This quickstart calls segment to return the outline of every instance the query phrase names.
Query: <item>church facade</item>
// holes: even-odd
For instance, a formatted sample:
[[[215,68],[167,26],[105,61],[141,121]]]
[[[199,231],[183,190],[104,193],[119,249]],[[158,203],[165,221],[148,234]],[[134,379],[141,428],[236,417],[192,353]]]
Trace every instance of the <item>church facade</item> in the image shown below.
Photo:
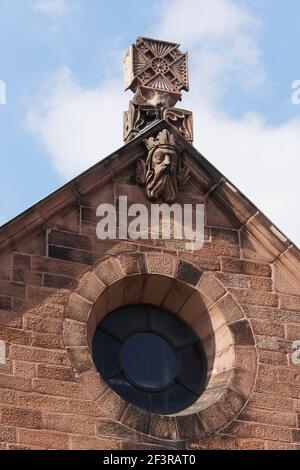
[[[175,108],[183,90],[188,90],[187,57],[176,44],[139,37],[125,57],[126,84],[135,94],[124,117],[124,146],[10,222],[0,228],[0,449],[95,449],[99,450],[204,449],[300,449],[300,271],[299,250],[223,175],[193,147],[192,112]],[[160,237],[164,220],[153,237],[154,227],[133,238],[116,217],[116,237],[110,236],[114,230],[108,219],[106,236],[99,234],[99,219],[112,207],[120,217],[124,198],[128,207],[144,206],[150,213],[154,204],[192,208],[192,214],[203,208],[201,244],[187,250],[187,237]],[[176,226],[176,217],[167,224]]]

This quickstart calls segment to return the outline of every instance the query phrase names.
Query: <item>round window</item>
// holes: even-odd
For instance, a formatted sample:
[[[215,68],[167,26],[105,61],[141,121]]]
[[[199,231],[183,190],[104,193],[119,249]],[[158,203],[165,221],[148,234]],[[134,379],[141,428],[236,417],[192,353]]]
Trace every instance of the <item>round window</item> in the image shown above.
[[[130,403],[144,410],[159,414],[172,414],[182,411],[194,403],[202,392],[206,381],[207,368],[205,355],[198,337],[184,322],[174,315],[160,309],[146,305],[135,305],[117,309],[105,317],[96,330],[93,340],[93,356],[95,364],[102,377],[117,394]]]

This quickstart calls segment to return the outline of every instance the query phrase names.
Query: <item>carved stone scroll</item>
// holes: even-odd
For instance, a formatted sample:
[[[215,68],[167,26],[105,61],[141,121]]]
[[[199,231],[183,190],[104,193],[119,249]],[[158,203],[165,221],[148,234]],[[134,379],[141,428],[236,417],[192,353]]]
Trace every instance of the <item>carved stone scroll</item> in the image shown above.
[[[161,110],[148,105],[138,105],[132,102],[130,102],[128,111],[124,112],[124,141],[128,142],[145,129],[160,119],[165,119],[170,124],[188,141],[193,142],[193,119],[192,112],[186,110],[175,108],[169,108]]]

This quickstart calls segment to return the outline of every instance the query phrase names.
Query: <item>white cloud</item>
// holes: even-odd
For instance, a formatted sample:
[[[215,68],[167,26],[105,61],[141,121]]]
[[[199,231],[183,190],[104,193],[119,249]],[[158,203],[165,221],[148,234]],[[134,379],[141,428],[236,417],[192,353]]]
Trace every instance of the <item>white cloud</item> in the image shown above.
[[[156,29],[161,39],[179,41],[184,42],[186,46],[191,47],[198,43],[199,39],[216,41],[233,36],[237,33],[240,34],[241,30],[252,30],[257,28],[259,21],[251,16],[246,10],[239,6],[233,0],[212,0],[208,3],[207,0],[186,0],[183,2],[180,0],[164,0],[157,7],[157,13],[161,18],[160,23]]]
[[[287,122],[277,126],[270,126],[263,117],[249,110],[242,119],[233,119],[222,106],[222,99],[232,84],[238,87],[259,87],[265,78],[258,41],[260,22],[233,0],[165,0],[156,11],[159,17],[158,25],[151,32],[152,36],[182,43],[182,49],[189,49],[191,66],[191,92],[184,97],[183,107],[194,111],[195,146],[255,203],[282,230],[294,241],[299,244],[300,223],[297,204],[300,199],[299,171],[300,119]],[[106,81],[94,89],[86,89],[77,83],[69,70],[64,67],[52,80],[52,85],[31,108],[26,119],[27,128],[37,136],[48,152],[58,173],[65,179],[77,174],[119,147],[122,143],[122,111],[127,108],[129,95],[122,95],[121,78]]]
[[[195,145],[206,157],[213,164],[229,179],[279,227],[291,240],[300,245],[300,225],[298,203],[300,199],[300,186],[298,182],[299,176],[300,120],[292,120],[279,126],[269,126],[260,116],[253,114],[246,115],[242,120],[235,120],[210,108],[203,108],[194,116],[195,138]]]
[[[263,84],[266,78],[261,59],[261,52],[258,42],[260,21],[253,17],[233,0],[194,0],[169,0],[164,2],[158,13],[162,19],[153,32],[158,37],[176,41],[189,50],[191,75],[191,91],[184,98],[184,108],[193,110],[194,116],[195,146],[248,197],[282,230],[295,242],[300,245],[300,224],[297,203],[300,199],[300,186],[297,181],[300,168],[299,158],[300,140],[300,120],[292,120],[277,126],[271,126],[266,122],[265,118],[250,110],[240,119],[233,119],[222,106],[222,99],[231,84],[241,88],[257,87]]]
[[[183,49],[189,50],[191,77],[191,90],[201,89],[201,100],[206,99],[211,105],[216,104],[228,88],[229,84],[238,84],[242,87],[257,86],[261,85],[265,77],[260,60],[261,52],[257,42],[257,37],[260,27],[260,21],[249,14],[247,10],[238,5],[234,0],[184,0],[164,0],[157,11],[160,18],[159,24],[153,29],[152,34],[156,37],[181,43]]]
[[[79,4],[71,0],[37,0],[33,6],[34,10],[40,13],[46,14],[53,17],[62,17],[74,11],[78,8]]]
[[[86,89],[77,82],[68,68],[64,67],[49,80],[46,87],[47,91],[42,94],[33,108],[27,114],[25,125],[27,129],[35,134],[46,149],[59,175],[64,179],[73,177],[93,164],[102,159],[122,145],[122,108],[126,109],[129,100],[125,95],[122,101],[122,83],[112,79],[102,83],[97,89]]]

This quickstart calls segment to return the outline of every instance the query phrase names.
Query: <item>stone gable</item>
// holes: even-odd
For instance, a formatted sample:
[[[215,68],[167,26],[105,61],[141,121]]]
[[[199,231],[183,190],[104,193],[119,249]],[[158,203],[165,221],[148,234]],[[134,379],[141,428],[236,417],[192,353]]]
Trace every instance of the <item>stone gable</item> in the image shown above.
[[[11,449],[300,449],[300,366],[292,363],[293,342],[300,339],[300,308],[299,251],[258,209],[165,121],[161,120],[113,154],[0,229],[0,340],[5,347],[5,361],[0,361],[0,447]],[[127,403],[110,389],[96,370],[91,353],[91,342],[96,327],[105,315],[120,306],[137,303],[149,304],[162,307],[185,321],[200,336],[208,361],[208,378],[205,390],[196,403],[183,412],[173,416],[162,416],[145,412]],[[96,236],[96,208],[101,202],[115,205],[118,195],[126,195],[130,203],[150,204],[143,189],[135,180],[136,162],[146,154],[142,141],[163,128],[169,128],[183,148],[183,157],[191,176],[190,184],[178,196],[178,203],[204,203],[206,211],[204,247],[193,253],[186,251],[179,240],[99,240]]]

